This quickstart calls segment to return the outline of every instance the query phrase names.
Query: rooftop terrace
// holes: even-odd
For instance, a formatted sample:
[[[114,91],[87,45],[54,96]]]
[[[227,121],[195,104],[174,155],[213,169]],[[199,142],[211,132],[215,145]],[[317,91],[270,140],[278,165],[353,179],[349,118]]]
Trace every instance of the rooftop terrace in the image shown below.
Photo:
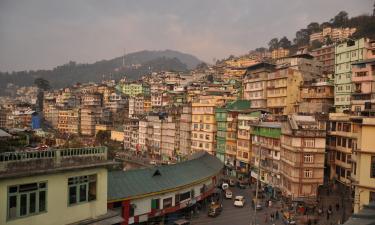
[[[57,149],[42,151],[7,152],[0,154],[0,179],[35,175],[38,174],[54,173],[69,170],[73,170],[113,165],[114,162],[107,160],[107,147],[94,147],[90,148],[79,148]]]

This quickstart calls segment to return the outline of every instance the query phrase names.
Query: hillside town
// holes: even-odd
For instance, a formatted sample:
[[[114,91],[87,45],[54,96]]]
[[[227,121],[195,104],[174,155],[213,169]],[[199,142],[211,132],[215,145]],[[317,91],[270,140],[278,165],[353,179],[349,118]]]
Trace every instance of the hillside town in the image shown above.
[[[355,38],[356,27],[325,27],[317,32],[311,33],[307,45],[296,49],[276,47],[253,50],[245,54],[217,60],[212,64],[204,63],[189,71],[150,70],[138,79],[130,79],[125,72],[121,79],[104,79],[100,82],[77,83],[63,88],[53,88],[46,78],[35,78],[34,86],[19,86],[13,83],[6,84],[6,95],[0,97],[0,200],[0,224],[9,225],[87,224],[128,225],[164,224],[169,225],[198,224],[290,224],[323,225],[338,224],[353,225],[374,223],[375,209],[375,40],[368,37]]]

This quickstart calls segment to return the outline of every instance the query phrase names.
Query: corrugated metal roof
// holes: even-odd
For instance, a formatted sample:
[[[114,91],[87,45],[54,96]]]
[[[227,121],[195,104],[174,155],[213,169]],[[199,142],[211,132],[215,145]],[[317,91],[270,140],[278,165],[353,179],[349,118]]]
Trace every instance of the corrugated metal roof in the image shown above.
[[[10,137],[13,136],[8,133],[1,129],[0,130],[0,137]]]
[[[175,188],[184,186],[204,179],[219,173],[223,166],[222,162],[214,156],[208,154],[205,152],[190,160],[176,164],[157,167],[125,171],[110,171],[108,174],[108,201],[118,200],[116,199],[135,198],[138,196],[164,191]]]

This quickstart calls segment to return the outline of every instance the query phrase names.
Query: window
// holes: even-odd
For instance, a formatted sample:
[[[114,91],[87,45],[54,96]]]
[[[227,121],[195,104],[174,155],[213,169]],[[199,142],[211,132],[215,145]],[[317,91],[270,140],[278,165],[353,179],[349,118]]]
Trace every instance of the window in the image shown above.
[[[303,139],[303,147],[314,147],[315,146],[314,139]]]
[[[151,202],[151,209],[157,210],[160,209],[160,199],[152,199]]]
[[[190,191],[180,194],[179,195],[179,202],[181,202],[185,200],[190,199],[191,192]]]
[[[304,170],[304,177],[307,178],[312,178],[313,174],[313,171],[311,170]]]
[[[39,183],[31,183],[19,185],[11,186],[8,187],[8,219],[13,219],[15,218],[27,216],[46,211],[46,202],[47,182],[41,182]]]
[[[313,163],[313,159],[314,159],[313,155],[309,154],[305,154],[307,155],[304,155],[304,162],[307,163]]]
[[[206,129],[209,130],[210,129],[210,125],[208,124],[206,124]]]
[[[369,202],[374,202],[375,200],[375,192],[370,191],[369,196]]]
[[[163,209],[167,208],[172,207],[172,197],[164,199],[163,200]]]
[[[95,173],[94,175],[90,175],[74,177],[68,179],[68,191],[69,196],[68,201],[69,205],[96,200],[96,186],[97,176]]]
[[[371,165],[370,169],[371,169],[370,173],[370,177],[373,178],[375,178],[375,156],[371,156]]]

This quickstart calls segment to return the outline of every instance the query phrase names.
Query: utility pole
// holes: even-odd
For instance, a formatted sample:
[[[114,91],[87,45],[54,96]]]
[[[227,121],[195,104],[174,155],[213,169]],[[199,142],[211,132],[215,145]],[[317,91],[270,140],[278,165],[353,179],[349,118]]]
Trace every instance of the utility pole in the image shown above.
[[[258,157],[259,155],[258,170],[257,176],[256,189],[255,197],[254,208],[254,218],[253,225],[257,225],[257,218],[256,220],[257,213],[258,197],[259,187],[260,171],[261,157],[262,153],[262,149],[260,141],[260,138],[259,141],[260,145],[259,143],[260,148],[259,146],[259,150]]]

